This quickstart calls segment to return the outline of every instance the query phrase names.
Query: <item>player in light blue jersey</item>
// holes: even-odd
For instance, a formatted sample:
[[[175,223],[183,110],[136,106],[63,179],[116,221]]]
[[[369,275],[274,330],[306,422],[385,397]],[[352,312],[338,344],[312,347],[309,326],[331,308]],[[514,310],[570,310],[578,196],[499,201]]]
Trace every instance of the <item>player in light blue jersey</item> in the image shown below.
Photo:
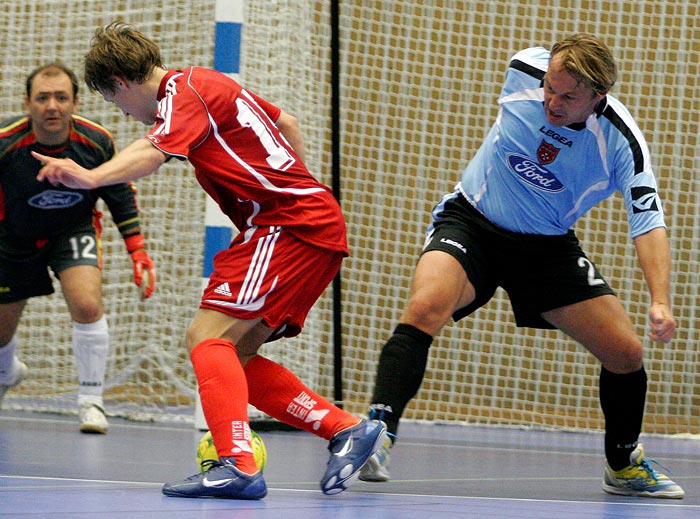
[[[539,47],[521,51],[512,58],[499,100],[499,115],[479,150],[468,164],[454,192],[446,195],[434,210],[425,245],[415,271],[409,299],[400,322],[382,351],[369,416],[385,421],[395,440],[402,411],[421,385],[431,342],[450,318],[458,321],[489,301],[499,286],[508,293],[518,326],[559,329],[589,350],[601,362],[600,401],[606,421],[604,490],[608,493],[646,497],[683,498],[683,488],[650,466],[638,441],[642,425],[647,386],[642,343],[620,301],[580,247],[572,226],[588,210],[617,191],[622,194],[627,210],[630,231],[650,294],[650,339],[670,342],[676,327],[670,304],[670,248],[647,143],[625,106],[609,93],[616,80],[616,66],[609,48],[596,37],[578,33],[555,44],[551,51]],[[365,466],[360,478],[369,481],[388,481],[390,441]]]

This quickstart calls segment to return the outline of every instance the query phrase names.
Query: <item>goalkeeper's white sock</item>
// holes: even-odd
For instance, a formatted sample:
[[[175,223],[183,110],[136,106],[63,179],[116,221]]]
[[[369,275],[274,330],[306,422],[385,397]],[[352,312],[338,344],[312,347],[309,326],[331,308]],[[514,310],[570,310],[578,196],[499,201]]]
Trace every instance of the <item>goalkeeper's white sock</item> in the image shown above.
[[[93,323],[80,323],[73,321],[73,349],[78,367],[79,390],[78,395],[78,404],[91,403],[103,406],[103,393],[109,343],[109,333],[108,324],[105,314],[100,319]]]
[[[19,368],[20,361],[15,357],[15,350],[19,342],[15,334],[10,341],[4,346],[0,348],[0,383],[11,381]]]

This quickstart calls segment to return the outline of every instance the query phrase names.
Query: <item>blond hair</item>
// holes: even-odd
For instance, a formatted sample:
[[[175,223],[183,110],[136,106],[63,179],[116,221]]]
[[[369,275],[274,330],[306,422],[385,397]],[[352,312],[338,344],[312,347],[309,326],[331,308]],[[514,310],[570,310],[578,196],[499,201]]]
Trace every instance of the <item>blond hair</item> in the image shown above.
[[[563,67],[569,74],[581,80],[597,94],[607,93],[617,80],[617,68],[610,49],[598,38],[589,34],[579,33],[570,36],[554,44],[551,50],[551,57],[559,56]]]

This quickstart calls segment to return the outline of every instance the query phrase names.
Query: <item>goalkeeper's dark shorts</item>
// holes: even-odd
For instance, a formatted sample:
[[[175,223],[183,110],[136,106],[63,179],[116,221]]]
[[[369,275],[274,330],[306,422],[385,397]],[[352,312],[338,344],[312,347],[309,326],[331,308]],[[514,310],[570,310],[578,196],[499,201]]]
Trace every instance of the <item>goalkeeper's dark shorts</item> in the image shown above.
[[[438,250],[448,253],[459,261],[476,290],[476,298],[471,304],[456,311],[452,316],[456,322],[488,302],[499,287],[503,288],[510,298],[517,326],[550,329],[556,328],[541,317],[544,312],[614,292],[591,261],[584,254],[573,231],[563,235],[539,235],[515,233],[500,228],[490,222],[461,195],[447,201],[442,210],[434,214],[434,218],[423,252]]]
[[[88,221],[68,228],[50,238],[31,241],[22,245],[16,240],[5,238],[0,239],[0,304],[10,303],[34,297],[52,294],[54,290],[49,268],[57,275],[68,267],[83,265],[102,267],[102,248],[99,239],[99,230],[94,227],[92,222]]]

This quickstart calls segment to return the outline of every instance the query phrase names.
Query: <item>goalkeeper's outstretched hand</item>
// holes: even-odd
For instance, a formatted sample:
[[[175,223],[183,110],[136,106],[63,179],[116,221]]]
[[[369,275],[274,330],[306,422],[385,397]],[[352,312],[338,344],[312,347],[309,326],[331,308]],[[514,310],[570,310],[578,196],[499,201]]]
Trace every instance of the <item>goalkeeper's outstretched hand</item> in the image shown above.
[[[156,277],[154,264],[145,249],[145,244],[143,236],[139,233],[124,237],[127,250],[131,257],[133,262],[134,283],[141,289],[141,298],[146,299],[150,297],[155,289]]]
[[[155,289],[156,277],[154,264],[145,249],[138,249],[130,253],[133,263],[134,282],[141,290],[142,299],[146,299],[150,297]]]

